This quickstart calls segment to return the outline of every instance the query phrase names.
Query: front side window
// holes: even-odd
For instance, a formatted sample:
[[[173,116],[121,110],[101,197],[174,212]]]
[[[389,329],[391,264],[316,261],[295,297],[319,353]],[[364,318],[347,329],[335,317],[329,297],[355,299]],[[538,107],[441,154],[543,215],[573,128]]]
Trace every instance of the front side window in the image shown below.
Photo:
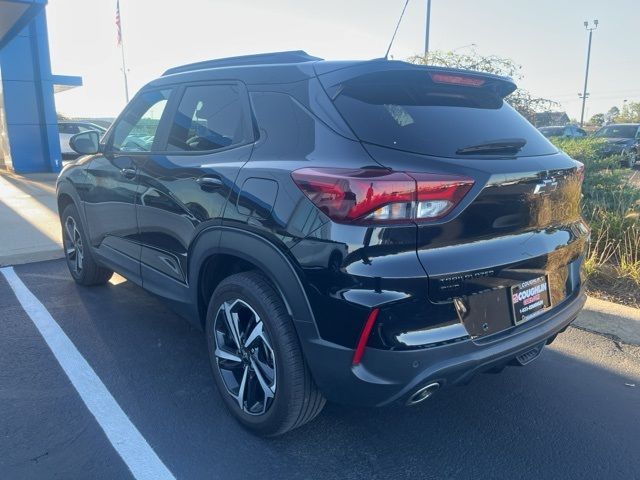
[[[143,93],[132,102],[114,128],[112,147],[114,151],[127,152],[149,152],[152,148],[160,121],[170,95],[171,89],[150,91]]]
[[[168,139],[167,150],[171,151],[194,152],[212,151],[246,143],[251,139],[246,125],[240,87],[232,84],[219,84],[215,85],[191,86],[186,88],[171,126]]]

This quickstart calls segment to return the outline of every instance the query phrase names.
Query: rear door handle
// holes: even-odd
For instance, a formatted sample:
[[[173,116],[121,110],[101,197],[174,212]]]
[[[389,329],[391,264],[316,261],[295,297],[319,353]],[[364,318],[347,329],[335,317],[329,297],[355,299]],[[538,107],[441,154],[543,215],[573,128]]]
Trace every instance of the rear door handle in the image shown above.
[[[136,169],[132,168],[123,168],[121,169],[121,173],[125,178],[130,179],[131,179],[135,178],[137,171],[136,173]]]
[[[201,176],[196,181],[200,186],[201,189],[205,191],[211,191],[220,188],[224,185],[222,181],[219,177],[213,176]]]

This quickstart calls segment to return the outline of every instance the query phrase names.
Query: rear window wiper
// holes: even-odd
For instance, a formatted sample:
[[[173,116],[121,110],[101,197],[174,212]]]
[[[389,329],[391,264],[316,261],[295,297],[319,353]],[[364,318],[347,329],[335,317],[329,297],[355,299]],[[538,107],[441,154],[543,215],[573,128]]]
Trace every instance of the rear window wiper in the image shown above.
[[[522,138],[515,138],[511,139],[505,139],[495,140],[480,144],[464,147],[456,150],[456,154],[460,155],[471,154],[491,155],[508,154],[515,154],[521,150],[526,145],[527,141]]]

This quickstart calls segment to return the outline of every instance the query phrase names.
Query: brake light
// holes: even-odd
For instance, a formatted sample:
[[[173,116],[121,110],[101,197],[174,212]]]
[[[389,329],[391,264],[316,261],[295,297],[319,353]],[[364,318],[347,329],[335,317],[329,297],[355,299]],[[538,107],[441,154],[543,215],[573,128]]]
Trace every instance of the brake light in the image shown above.
[[[437,73],[431,73],[430,75],[432,80],[434,83],[447,84],[459,85],[475,87],[479,87],[485,84],[485,79],[480,78],[471,76],[451,74]]]
[[[426,173],[397,172],[379,169],[361,169],[353,170],[343,169],[306,168],[292,172],[292,176],[295,183],[313,203],[333,220],[340,223],[370,224],[407,223],[413,221],[428,221],[442,218],[452,210],[470,190],[474,183],[472,179],[460,176]]]

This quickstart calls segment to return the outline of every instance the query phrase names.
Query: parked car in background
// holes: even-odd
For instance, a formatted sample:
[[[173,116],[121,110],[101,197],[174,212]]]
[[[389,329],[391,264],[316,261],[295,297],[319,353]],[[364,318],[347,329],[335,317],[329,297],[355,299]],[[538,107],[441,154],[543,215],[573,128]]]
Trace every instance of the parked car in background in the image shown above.
[[[397,61],[325,61],[302,52],[283,52],[210,61],[173,68],[141,89],[101,141],[95,131],[74,135],[70,144],[85,157],[64,167],[57,182],[58,205],[69,272],[80,285],[106,284],[114,271],[166,300],[177,311],[205,331],[213,376],[226,407],[244,426],[262,435],[277,435],[308,422],[321,412],[326,400],[362,406],[421,403],[439,389],[468,382],[477,373],[530,363],[576,318],[585,301],[582,267],[590,231],[579,213],[584,166],[556,148],[503,99],[517,89],[512,79],[484,73],[418,65]]]
[[[587,132],[580,128],[575,125],[566,125],[564,126],[550,126],[540,127],[539,130],[545,137],[549,138],[553,137],[574,138],[581,138],[587,136]]]
[[[594,137],[603,139],[606,143],[601,152],[604,156],[617,155],[622,155],[622,164],[627,167],[632,168],[640,161],[640,123],[622,123],[620,124],[610,124],[602,127],[594,133]]]
[[[72,156],[77,156],[77,154],[71,147],[69,143],[72,136],[87,131],[97,131],[101,137],[106,132],[106,128],[89,122],[59,121],[58,126],[60,142],[60,146],[62,155],[67,157]]]

